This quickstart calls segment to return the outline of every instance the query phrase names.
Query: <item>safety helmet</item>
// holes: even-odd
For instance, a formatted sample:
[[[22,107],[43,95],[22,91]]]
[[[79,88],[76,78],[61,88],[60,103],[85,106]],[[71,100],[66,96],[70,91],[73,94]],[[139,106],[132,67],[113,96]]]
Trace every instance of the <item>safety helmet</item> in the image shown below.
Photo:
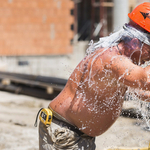
[[[141,27],[149,32],[150,32],[150,2],[145,2],[141,4],[136,7],[132,12],[128,14],[129,18],[136,23]]]

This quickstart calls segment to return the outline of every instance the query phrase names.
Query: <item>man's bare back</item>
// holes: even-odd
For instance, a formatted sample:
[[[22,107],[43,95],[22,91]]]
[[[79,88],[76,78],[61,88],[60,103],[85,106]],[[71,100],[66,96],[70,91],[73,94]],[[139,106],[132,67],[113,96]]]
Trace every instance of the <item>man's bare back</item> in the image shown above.
[[[121,110],[124,98],[124,94],[126,90],[126,88],[123,84],[119,83],[118,79],[114,75],[110,69],[113,56],[116,57],[120,57],[116,48],[115,47],[113,51],[107,48],[107,52],[103,53],[103,50],[99,50],[92,55],[88,56],[83,60],[81,62],[76,68],[70,77],[63,91],[50,103],[50,107],[54,110],[59,114],[65,118],[71,123],[76,126],[82,131],[88,135],[95,137],[101,134],[107,130],[115,121],[119,117]]]

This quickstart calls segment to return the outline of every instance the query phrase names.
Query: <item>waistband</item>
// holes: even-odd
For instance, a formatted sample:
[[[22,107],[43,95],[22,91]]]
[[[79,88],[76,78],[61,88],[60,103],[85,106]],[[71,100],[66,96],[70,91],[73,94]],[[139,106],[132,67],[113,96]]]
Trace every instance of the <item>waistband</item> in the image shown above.
[[[53,112],[53,116],[60,120],[65,122],[73,126],[75,126],[67,120],[59,114],[53,110],[50,106],[47,107]]]
[[[71,130],[75,132],[79,135],[80,135],[80,136],[84,134],[83,132],[78,129],[79,128],[75,126],[69,122],[63,117],[56,112],[49,106],[48,107],[53,113],[53,117],[52,122],[55,120],[60,121],[64,123],[65,123],[66,126]]]

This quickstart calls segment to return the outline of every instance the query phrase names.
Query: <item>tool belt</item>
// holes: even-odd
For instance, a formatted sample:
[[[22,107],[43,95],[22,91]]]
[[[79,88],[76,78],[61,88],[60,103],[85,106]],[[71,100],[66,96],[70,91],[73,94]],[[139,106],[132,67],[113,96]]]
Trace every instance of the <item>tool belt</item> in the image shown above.
[[[50,123],[52,122],[57,124],[58,122],[62,122],[64,125],[65,126],[69,127],[67,128],[75,132],[80,136],[84,134],[84,133],[77,128],[77,127],[70,123],[64,118],[60,115],[50,108],[41,108],[38,113],[36,119],[34,126],[35,126],[36,128],[37,124],[38,115],[40,120],[43,124],[48,125],[52,124]],[[40,116],[39,114],[40,112]]]

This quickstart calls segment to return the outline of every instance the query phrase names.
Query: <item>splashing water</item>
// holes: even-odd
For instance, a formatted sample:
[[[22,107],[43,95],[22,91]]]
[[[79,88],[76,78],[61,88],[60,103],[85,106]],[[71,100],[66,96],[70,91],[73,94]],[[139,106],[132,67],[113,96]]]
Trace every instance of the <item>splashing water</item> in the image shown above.
[[[145,101],[140,100],[138,97],[139,94],[137,89],[137,91],[134,89],[130,88],[129,87],[127,92],[130,96],[131,97],[128,99],[132,99],[135,103],[134,105],[137,109],[138,107],[139,114],[140,112],[143,118],[144,124],[143,126],[142,124],[142,128],[143,128],[148,131],[150,131],[150,102],[146,102],[146,98]],[[150,61],[146,62],[144,63],[146,64],[141,65],[140,63],[138,65],[144,68],[149,65],[150,65]],[[141,50],[140,56],[141,56],[143,44],[141,48],[140,52]],[[139,58],[139,62],[140,62],[140,59],[142,58]],[[135,93],[137,94],[134,94]]]
[[[144,102],[142,100],[141,104],[141,108],[140,106],[141,110],[140,110],[142,113],[143,119],[145,122],[146,126],[143,128],[145,129],[149,131],[150,131],[150,103]]]
[[[150,104],[149,102],[145,102],[139,99],[138,96],[138,91],[134,90],[136,89],[128,88],[127,92],[125,93],[128,95],[127,100],[129,100],[133,102],[133,108],[134,106],[137,110],[137,119],[141,119],[139,118],[138,117],[138,113],[142,115],[142,120],[143,124],[140,124],[142,128],[143,128],[148,131],[150,131]]]
[[[140,67],[141,63],[140,64],[141,60],[142,49],[144,44],[143,42],[140,50],[140,51],[139,63],[138,64]]]
[[[146,126],[144,128],[148,131],[150,131],[150,102],[139,101],[139,110],[141,111],[143,118],[143,119],[145,122]],[[150,61],[146,62],[144,65],[140,65],[144,68],[149,65],[150,65]]]
[[[144,41],[145,44],[146,39],[143,35],[139,35],[138,31],[135,30],[130,27],[127,26],[120,30],[118,32],[114,33],[107,37],[101,38],[100,39],[97,43],[95,43],[92,41],[90,42],[89,47],[86,52],[86,56],[93,55],[93,56],[89,73],[89,75],[82,83],[77,81],[78,77],[76,74],[76,79],[69,79],[71,80],[79,86],[81,90],[79,94],[77,90],[76,94],[79,96],[77,98],[83,97],[82,101],[85,102],[87,102],[85,107],[89,108],[87,109],[94,112],[96,114],[105,107],[105,110],[104,110],[100,112],[106,114],[107,109],[111,109],[114,108],[110,106],[115,105],[114,101],[113,100],[119,92],[122,93],[119,90],[121,90],[119,87],[120,83],[120,79],[124,76],[129,74],[129,69],[125,70],[124,74],[118,78],[117,82],[116,80],[118,86],[118,92],[117,90],[114,94],[114,97],[108,97],[104,100],[106,101],[102,101],[102,104],[97,107],[98,99],[100,99],[99,94],[98,96],[99,91],[103,94],[107,89],[107,87],[111,86],[115,81],[116,79],[115,78],[110,81],[107,81],[107,77],[111,76],[112,71],[111,73],[108,69],[103,70],[105,76],[98,79],[102,82],[105,83],[105,87],[103,89],[99,89],[98,85],[93,89],[92,86],[97,84],[96,83],[92,78],[93,78],[97,72],[94,75],[92,68],[93,65],[96,59],[105,52],[108,48],[112,49],[112,47],[118,45],[121,40],[128,36],[128,37],[133,38],[137,38],[142,42]],[[138,98],[134,93],[135,93],[135,90],[128,88],[127,94],[128,93],[132,93],[132,98],[134,100],[137,102],[138,102],[138,108],[141,113],[142,113],[143,119],[145,122],[148,131],[149,130],[150,132],[150,119],[149,121],[150,113],[150,103],[143,102],[140,100]],[[87,98],[83,87],[87,82],[90,89],[91,88],[93,90],[95,90],[94,104],[88,103],[88,101],[93,101],[89,97]],[[140,55],[138,65],[141,66],[141,57],[143,45],[145,45],[142,43],[140,48],[138,51],[140,51]],[[94,52],[99,48],[103,48],[103,50],[98,54],[94,56]],[[88,126],[88,122],[87,124],[82,125],[82,129],[84,129]],[[77,68],[80,72],[84,74],[84,70],[80,70],[83,66],[81,68],[79,67]],[[119,108],[118,109],[118,112],[116,108],[116,112],[113,117],[117,116],[119,112]],[[135,51],[129,56],[131,57]],[[75,102],[75,100],[72,105],[73,106]],[[118,105],[116,104],[119,107],[119,103]]]
[[[150,131],[150,104],[149,102],[145,102],[139,99],[137,95],[139,95],[138,90],[136,91],[135,89],[129,88],[128,89],[127,93],[131,95],[132,99],[132,100],[137,102],[136,104],[139,111],[142,115],[143,119],[143,122],[144,120],[146,126],[144,128],[149,131]],[[144,43],[142,43],[142,45],[140,49],[140,54],[139,61],[138,65],[144,68],[148,65],[148,62],[147,62],[143,65],[141,65],[141,58],[142,50]],[[135,93],[137,94],[134,94]]]

